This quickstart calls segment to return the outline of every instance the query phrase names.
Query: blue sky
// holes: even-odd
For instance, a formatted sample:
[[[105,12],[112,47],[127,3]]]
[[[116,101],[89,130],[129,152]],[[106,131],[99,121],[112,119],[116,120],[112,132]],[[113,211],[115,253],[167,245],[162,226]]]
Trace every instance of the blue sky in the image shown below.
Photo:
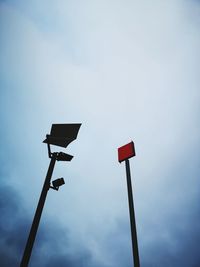
[[[199,83],[200,5],[198,1],[171,0],[167,1],[119,1],[90,1],[13,1],[0,1],[0,73],[1,165],[0,208],[1,212],[0,231],[0,251],[3,267],[19,265],[33,216],[49,162],[46,147],[42,142],[49,131],[52,123],[82,123],[78,139],[68,147],[68,153],[74,155],[73,161],[68,164],[57,162],[53,178],[64,177],[67,183],[58,192],[50,191],[46,203],[29,267],[40,266],[128,267],[132,266],[130,233],[125,174],[125,167],[117,162],[117,148],[131,140],[135,141],[136,157],[131,161],[141,266],[146,267],[168,266],[197,267],[200,261],[198,247],[200,235],[199,221],[200,217],[199,203],[200,187],[199,177],[200,171]]]

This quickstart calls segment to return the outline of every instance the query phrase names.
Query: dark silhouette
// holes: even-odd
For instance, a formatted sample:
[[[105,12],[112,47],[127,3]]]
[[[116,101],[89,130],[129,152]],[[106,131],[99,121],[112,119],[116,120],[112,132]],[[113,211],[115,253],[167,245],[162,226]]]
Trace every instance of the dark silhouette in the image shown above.
[[[71,161],[73,156],[66,154],[62,152],[57,152],[51,153],[50,145],[54,145],[64,147],[66,148],[72,141],[76,139],[81,124],[53,124],[51,130],[51,135],[46,135],[46,139],[42,142],[47,143],[48,151],[49,158],[51,158],[50,164],[47,173],[42,190],[38,204],[33,221],[29,235],[24,252],[21,263],[20,267],[27,267],[29,262],[32,250],[37,232],[39,224],[46,198],[49,188],[57,190],[59,189],[59,187],[65,183],[63,178],[59,178],[52,182],[52,187],[51,184],[51,179],[56,160],[57,161]]]
[[[130,167],[129,158],[133,157],[135,156],[135,152],[134,143],[132,142],[126,145],[119,148],[118,149],[118,159],[120,163],[123,161],[125,161],[126,169],[127,185],[128,195],[129,207],[130,221],[131,229],[132,245],[133,259],[134,263],[134,267],[140,267],[139,253],[138,248],[137,233],[136,228],[135,215],[134,206],[132,189],[131,178]]]

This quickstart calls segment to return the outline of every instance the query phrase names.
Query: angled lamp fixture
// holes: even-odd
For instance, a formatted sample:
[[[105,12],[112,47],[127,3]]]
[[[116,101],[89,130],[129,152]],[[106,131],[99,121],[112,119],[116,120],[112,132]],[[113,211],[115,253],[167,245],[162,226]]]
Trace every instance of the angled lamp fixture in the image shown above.
[[[49,158],[53,157],[52,156],[50,145],[54,145],[66,148],[70,143],[76,139],[80,128],[81,124],[53,124],[51,129],[51,133],[46,135],[46,139],[42,142],[45,143],[47,143]],[[62,152],[60,152],[58,156],[57,160],[64,161],[71,161],[73,157],[73,156],[70,155]]]
[[[46,139],[43,142],[47,144],[49,158],[51,159],[43,187],[38,204],[32,224],[29,235],[24,252],[21,262],[20,267],[27,267],[29,263],[30,258],[36,235],[46,198],[49,189],[51,188],[57,191],[61,185],[65,184],[65,183],[63,178],[59,178],[53,181],[51,187],[51,179],[56,160],[57,161],[71,161],[73,157],[70,155],[63,152],[51,152],[51,145],[59,146],[66,148],[70,143],[76,139],[80,128],[81,124],[53,124],[51,128],[51,133],[46,135]]]
[[[64,185],[65,183],[64,178],[59,178],[57,179],[52,182],[52,186],[49,187],[51,188],[58,191],[60,186]]]

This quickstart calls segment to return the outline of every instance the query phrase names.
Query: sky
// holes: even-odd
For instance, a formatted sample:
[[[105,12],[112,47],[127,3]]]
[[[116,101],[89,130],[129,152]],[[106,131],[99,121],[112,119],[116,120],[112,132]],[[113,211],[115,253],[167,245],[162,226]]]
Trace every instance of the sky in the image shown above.
[[[0,258],[2,267],[19,266],[49,162],[46,146],[42,142],[50,131],[52,123],[82,123],[77,140],[70,144],[66,152],[75,156],[70,163],[57,162],[52,179],[64,176],[65,184],[58,192],[53,190],[49,191],[29,266],[45,267],[132,267],[131,242],[125,170],[124,163],[118,164],[117,148],[133,140],[135,144],[136,157],[130,159],[140,259],[142,267],[198,267],[200,263],[199,247],[200,233],[200,160],[199,87],[200,7],[200,2],[196,0],[170,0],[166,1],[152,0],[123,0],[49,1],[0,0],[0,132],[1,138],[0,165]]]

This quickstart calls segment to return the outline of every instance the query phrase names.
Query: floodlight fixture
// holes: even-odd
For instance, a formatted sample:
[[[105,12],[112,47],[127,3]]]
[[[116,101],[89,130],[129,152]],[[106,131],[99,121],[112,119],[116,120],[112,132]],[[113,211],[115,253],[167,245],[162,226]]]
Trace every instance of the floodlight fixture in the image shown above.
[[[48,134],[46,135],[46,139],[42,142],[47,144],[49,158],[53,157],[52,156],[50,145],[54,145],[66,148],[70,143],[76,139],[80,128],[81,124],[52,124],[51,130],[50,134]],[[72,161],[70,160],[74,157],[73,156],[66,154],[64,156],[64,152],[63,154],[59,153],[59,156],[57,160],[64,161]]]
[[[77,138],[78,132],[80,128],[81,124],[52,124],[51,132],[50,135],[47,135],[45,140],[42,142],[49,144],[59,146],[66,148],[69,144]]]
[[[57,161],[71,161],[73,157],[74,156],[61,152],[59,152],[57,156]]]
[[[57,191],[59,190],[59,187],[65,184],[64,178],[59,178],[55,180],[51,183],[53,184],[48,187],[50,188]]]
[[[52,185],[54,185],[49,187],[51,188],[58,191],[59,187],[65,184],[64,178],[59,178],[55,180],[52,182]]]

